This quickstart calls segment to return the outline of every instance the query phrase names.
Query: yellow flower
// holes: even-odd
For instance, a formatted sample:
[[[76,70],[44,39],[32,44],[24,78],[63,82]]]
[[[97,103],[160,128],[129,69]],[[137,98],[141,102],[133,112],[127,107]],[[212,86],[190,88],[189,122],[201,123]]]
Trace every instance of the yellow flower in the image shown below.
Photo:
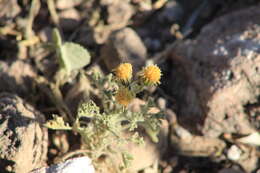
[[[162,73],[161,75],[161,71],[159,67],[155,65],[151,65],[146,67],[141,71],[142,72],[140,74],[141,78],[144,82],[145,84],[152,85],[160,84],[160,80]]]
[[[123,63],[119,65],[115,70],[115,74],[117,78],[123,81],[127,81],[131,80],[132,76],[132,65],[129,63]]]
[[[132,101],[134,97],[133,92],[132,94],[130,90],[129,92],[129,89],[122,87],[124,88],[120,88],[118,91],[115,96],[116,101],[120,104],[124,106],[128,106],[131,101]]]

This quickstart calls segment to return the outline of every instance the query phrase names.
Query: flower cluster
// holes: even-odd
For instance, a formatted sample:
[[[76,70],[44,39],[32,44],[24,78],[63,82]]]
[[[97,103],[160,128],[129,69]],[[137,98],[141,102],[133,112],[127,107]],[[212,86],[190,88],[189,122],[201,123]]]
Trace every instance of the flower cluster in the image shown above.
[[[89,79],[98,90],[98,92],[93,92],[99,98],[99,105],[95,104],[92,100],[80,104],[73,122],[67,123],[63,118],[56,116],[45,124],[46,127],[58,130],[70,130],[81,135],[82,147],[87,150],[82,151],[89,156],[93,161],[98,172],[107,172],[100,168],[99,164],[103,164],[101,157],[105,155],[108,159],[113,159],[120,155],[118,159],[122,164],[110,165],[119,170],[127,169],[133,158],[131,155],[125,151],[121,150],[122,146],[130,142],[137,144],[144,144],[144,139],[136,128],[142,127],[153,142],[159,142],[158,134],[160,130],[161,120],[163,117],[163,113],[151,111],[156,105],[153,98],[146,95],[144,98],[145,104],[140,105],[137,112],[127,108],[137,94],[143,91],[146,87],[159,85],[162,76],[161,71],[157,65],[150,65],[139,71],[135,77],[133,75],[132,65],[128,63],[122,63],[114,70],[114,74],[110,74],[105,76],[101,73],[96,71],[88,75]],[[107,160],[103,163],[108,164]]]
[[[132,77],[132,65],[129,63],[123,63],[119,65],[115,70],[115,74],[118,79],[125,82],[130,81]]]
[[[160,84],[161,72],[160,68],[158,66],[154,65],[151,65],[146,67],[140,72],[140,76],[144,83],[148,85],[153,85]]]
[[[124,106],[128,106],[128,105],[132,100],[134,97],[133,93],[127,88],[121,87],[123,88],[120,88],[117,92],[115,96],[117,102],[122,105]]]
[[[132,65],[129,63],[121,63],[114,71],[114,73],[117,80],[122,81],[122,85],[117,92],[115,96],[116,101],[121,105],[125,106],[125,107],[129,105],[134,98],[137,93],[142,91],[142,89],[146,86],[151,86],[155,85],[160,84],[161,74],[162,76],[161,71],[159,67],[155,65],[150,65],[146,67],[144,67],[141,71],[137,73],[138,77],[137,81],[135,81],[131,82],[132,76]],[[131,88],[141,88],[140,90],[136,91]]]

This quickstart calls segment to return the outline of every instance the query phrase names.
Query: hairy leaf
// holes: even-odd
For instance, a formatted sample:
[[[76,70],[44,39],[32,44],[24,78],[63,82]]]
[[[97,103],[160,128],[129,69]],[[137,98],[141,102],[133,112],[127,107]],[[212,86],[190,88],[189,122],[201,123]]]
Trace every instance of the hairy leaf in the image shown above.
[[[65,42],[60,48],[60,57],[62,61],[64,66],[68,73],[73,70],[82,68],[83,67],[90,63],[90,57],[91,59],[89,52],[78,44],[70,42]]]
[[[57,28],[55,28],[54,30],[53,28],[52,34],[52,38],[54,43],[56,47],[60,47],[62,44],[62,40],[59,32]]]
[[[60,117],[56,115],[54,115],[53,118],[54,118],[53,120],[49,120],[48,122],[44,124],[47,128],[58,130],[69,130],[73,129],[67,124],[66,125],[62,117]]]
[[[90,101],[88,102],[83,103],[79,106],[78,111],[78,115],[77,113],[78,118],[83,117],[93,117],[98,114],[100,114],[99,107],[97,106],[96,105],[93,101]]]
[[[127,168],[130,166],[132,159],[133,161],[133,156],[126,152],[123,152],[122,154],[123,164],[124,162],[124,167]]]

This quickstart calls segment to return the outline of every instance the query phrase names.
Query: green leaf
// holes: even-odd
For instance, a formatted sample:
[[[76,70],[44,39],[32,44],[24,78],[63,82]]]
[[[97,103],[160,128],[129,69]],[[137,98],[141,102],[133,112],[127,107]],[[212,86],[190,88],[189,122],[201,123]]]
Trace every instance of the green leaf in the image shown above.
[[[143,137],[140,136],[138,132],[136,132],[130,137],[130,141],[136,144],[140,145],[144,145],[145,143]]]
[[[159,139],[158,138],[158,134],[160,130],[159,125],[158,127],[156,123],[158,122],[153,122],[149,121],[151,122],[147,122],[147,124],[141,124],[144,128],[146,132],[150,138],[154,143],[158,143]],[[153,126],[157,126],[157,128],[155,127]]]
[[[123,163],[125,168],[128,168],[131,164],[132,159],[133,161],[133,156],[130,154],[126,152],[123,152],[122,155]]]
[[[90,63],[90,59],[91,59],[90,55],[88,51],[78,44],[70,42],[65,42],[60,48],[60,57],[63,63],[62,65],[63,65],[68,73],[73,70],[82,68],[83,67]]]
[[[55,119],[47,121],[48,122],[43,125],[46,126],[48,128],[56,130],[69,130],[73,129],[67,124],[66,125],[62,117],[56,116],[58,115],[53,115],[53,118]]]
[[[62,44],[62,40],[59,32],[57,28],[54,28],[52,32],[52,38],[54,43],[56,47],[60,48]]]
[[[100,114],[100,111],[98,106],[96,106],[96,105],[93,101],[89,101],[89,102],[82,103],[79,107],[77,112],[77,116],[78,118],[83,117],[93,117],[98,114]]]

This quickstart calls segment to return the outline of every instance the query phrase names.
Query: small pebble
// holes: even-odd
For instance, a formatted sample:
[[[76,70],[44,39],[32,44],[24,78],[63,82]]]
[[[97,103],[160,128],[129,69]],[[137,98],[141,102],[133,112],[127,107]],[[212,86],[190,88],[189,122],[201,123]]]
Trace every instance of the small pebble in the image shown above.
[[[81,2],[82,4],[82,0],[57,0],[56,3],[56,8],[57,8],[61,10],[72,8],[80,4]]]
[[[166,112],[166,117],[169,122],[170,125],[175,124],[177,123],[177,119],[176,115],[171,109],[167,109]]]
[[[53,165],[49,167],[45,168],[41,168],[33,171],[30,173],[93,173],[95,172],[94,167],[91,162],[91,160],[87,157],[81,157],[77,158],[71,159],[59,164]]]
[[[236,145],[232,145],[229,149],[227,155],[228,159],[235,161],[239,160],[242,153],[242,152]]]
[[[166,99],[165,99],[161,97],[160,97],[157,102],[158,102],[158,105],[160,109],[164,110],[166,107]]]

